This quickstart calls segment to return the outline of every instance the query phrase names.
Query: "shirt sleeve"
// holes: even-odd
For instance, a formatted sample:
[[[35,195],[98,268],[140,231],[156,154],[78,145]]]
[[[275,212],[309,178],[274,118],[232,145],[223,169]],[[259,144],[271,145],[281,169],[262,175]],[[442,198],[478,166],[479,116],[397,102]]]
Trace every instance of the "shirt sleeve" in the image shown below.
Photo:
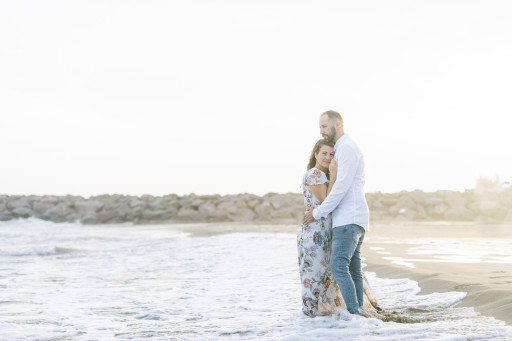
[[[340,148],[339,153],[336,153],[336,159],[338,163],[338,167],[336,180],[329,194],[320,206],[313,210],[313,217],[317,220],[322,217],[326,217],[330,213],[336,208],[347,193],[351,186],[359,166],[360,156],[350,145],[342,145]]]
[[[328,182],[328,180],[325,174],[316,169],[311,169],[305,174],[304,181],[304,185],[319,185]]]

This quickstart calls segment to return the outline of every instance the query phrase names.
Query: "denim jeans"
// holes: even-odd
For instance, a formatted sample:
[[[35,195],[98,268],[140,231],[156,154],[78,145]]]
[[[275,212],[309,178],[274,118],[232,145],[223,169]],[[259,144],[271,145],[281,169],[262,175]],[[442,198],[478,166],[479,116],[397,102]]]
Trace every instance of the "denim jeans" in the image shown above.
[[[353,314],[360,314],[358,308],[363,305],[363,296],[364,292],[361,266],[360,249],[364,239],[365,231],[361,226],[354,224],[333,227],[332,248],[330,263],[331,270],[337,282],[346,305],[349,312]]]

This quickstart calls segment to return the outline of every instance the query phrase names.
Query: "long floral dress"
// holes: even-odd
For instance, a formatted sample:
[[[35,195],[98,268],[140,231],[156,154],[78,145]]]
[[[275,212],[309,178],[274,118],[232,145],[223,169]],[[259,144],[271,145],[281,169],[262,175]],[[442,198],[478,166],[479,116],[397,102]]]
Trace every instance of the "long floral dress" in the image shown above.
[[[298,258],[302,290],[302,300],[303,304],[302,309],[306,315],[313,317],[320,315],[328,315],[334,313],[335,307],[338,306],[346,307],[337,284],[332,274],[329,266],[332,242],[332,227],[331,214],[326,217],[315,221],[307,225],[301,225],[298,231],[297,237],[298,251]],[[304,203],[307,208],[311,207],[315,208],[322,203],[315,197],[308,185],[317,185],[329,182],[325,173],[316,168],[312,168],[305,173],[302,185],[304,197]]]

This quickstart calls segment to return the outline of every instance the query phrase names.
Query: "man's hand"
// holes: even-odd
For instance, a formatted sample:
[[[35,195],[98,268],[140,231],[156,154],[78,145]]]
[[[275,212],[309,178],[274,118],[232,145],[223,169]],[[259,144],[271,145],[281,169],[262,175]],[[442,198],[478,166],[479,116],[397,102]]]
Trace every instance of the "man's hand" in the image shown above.
[[[337,175],[337,171],[338,165],[336,159],[337,158],[333,158],[330,163],[329,165],[329,169],[330,181],[335,181]]]
[[[308,208],[305,215],[304,216],[303,220],[303,224],[307,225],[308,224],[316,220],[315,219],[313,216],[313,208],[309,207],[311,208]]]

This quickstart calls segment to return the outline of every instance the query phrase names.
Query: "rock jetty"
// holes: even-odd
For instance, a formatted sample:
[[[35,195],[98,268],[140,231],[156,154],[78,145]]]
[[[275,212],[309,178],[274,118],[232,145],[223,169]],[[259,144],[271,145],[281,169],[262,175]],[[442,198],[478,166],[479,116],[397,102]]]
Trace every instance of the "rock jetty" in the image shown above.
[[[303,195],[295,193],[278,194],[269,193],[263,196],[249,194],[227,195],[191,195],[180,196],[173,194],[162,196],[145,195],[141,196],[115,195],[102,195],[86,198],[79,196],[55,196],[51,195],[37,196],[0,195],[0,221],[32,217],[55,222],[80,222],[84,224],[102,224],[132,222],[138,224],[149,223],[216,222],[299,223],[304,212]],[[451,191],[424,192],[419,190],[394,193],[366,193],[371,221],[427,221],[432,220],[494,222],[512,221],[512,185],[498,190],[494,189],[467,190],[463,192]]]

